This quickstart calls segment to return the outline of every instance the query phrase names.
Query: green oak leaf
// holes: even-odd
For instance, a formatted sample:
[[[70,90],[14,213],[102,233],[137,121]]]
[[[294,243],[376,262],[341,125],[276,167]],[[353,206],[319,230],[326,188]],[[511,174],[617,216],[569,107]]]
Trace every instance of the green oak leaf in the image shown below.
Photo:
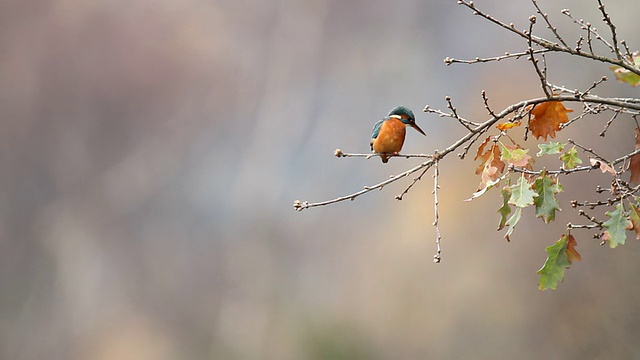
[[[506,221],[505,225],[509,227],[509,228],[504,237],[507,241],[510,241],[510,237],[513,232],[515,228],[515,227],[521,218],[522,211],[522,207],[516,207],[514,212],[512,216]]]
[[[575,249],[576,241],[572,235],[564,235],[553,245],[546,247],[545,250],[547,252],[548,256],[542,268],[540,268],[536,273],[540,275],[539,284],[539,290],[556,289],[559,282],[563,280],[566,269],[570,267],[573,261],[580,261],[580,256]]]
[[[560,158],[563,162],[564,166],[563,167],[568,170],[576,167],[580,164],[582,164],[582,160],[577,156],[577,151],[575,147],[572,147],[571,149],[561,155]]]
[[[640,210],[637,205],[632,204],[630,205],[629,214],[629,220],[630,220],[632,224],[632,228],[636,233],[636,239],[640,239]]]
[[[511,194],[508,187],[504,187],[501,191],[501,194],[503,198],[503,202],[502,206],[496,211],[501,215],[501,219],[499,224],[498,231],[504,228],[505,225],[507,220],[507,216],[511,213],[511,208],[508,203],[508,202],[510,198]]]
[[[561,143],[557,142],[551,142],[548,144],[538,144],[538,146],[540,150],[535,156],[540,157],[544,155],[559,154],[563,150],[565,145]]]
[[[511,191],[511,195],[510,199],[508,203],[517,207],[522,208],[529,206],[534,204],[534,197],[539,196],[535,191],[531,189],[531,184],[528,183],[524,177],[523,173],[517,184],[510,186],[509,189]]]
[[[486,185],[485,187],[473,193],[471,198],[466,199],[463,201],[472,201],[472,200],[481,196],[488,190],[492,188],[500,182],[501,178],[499,178],[495,180],[490,180]]]
[[[616,65],[608,67],[613,71],[615,76],[618,81],[626,83],[634,87],[640,85],[640,76],[631,71]],[[636,68],[640,70],[640,56],[634,56],[633,59]]]
[[[542,218],[545,223],[555,220],[555,211],[562,211],[555,197],[555,195],[564,190],[562,186],[555,180],[543,172],[535,181],[532,188],[537,192],[538,196],[533,200],[536,208],[536,217]]]
[[[628,219],[624,209],[622,203],[618,203],[614,211],[604,213],[611,218],[603,224],[603,227],[607,229],[604,233],[602,240],[608,241],[611,248],[614,248],[625,243],[627,230],[633,228],[632,223]]]
[[[531,157],[527,154],[530,149],[525,149],[519,148],[515,146],[506,146],[500,142],[501,148],[501,155],[500,159],[504,162],[520,167],[524,167],[528,165],[531,161]]]

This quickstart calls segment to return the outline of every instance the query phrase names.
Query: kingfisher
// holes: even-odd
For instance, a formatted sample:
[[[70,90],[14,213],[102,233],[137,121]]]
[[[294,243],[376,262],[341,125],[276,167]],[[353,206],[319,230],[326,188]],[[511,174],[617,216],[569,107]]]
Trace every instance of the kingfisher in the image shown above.
[[[406,131],[406,127],[410,126],[423,135],[426,135],[415,122],[415,117],[412,111],[406,107],[402,106],[397,106],[390,111],[387,117],[383,118],[374,125],[371,142],[371,150],[380,155],[383,163],[387,163],[391,155],[397,155],[401,150],[405,139]]]

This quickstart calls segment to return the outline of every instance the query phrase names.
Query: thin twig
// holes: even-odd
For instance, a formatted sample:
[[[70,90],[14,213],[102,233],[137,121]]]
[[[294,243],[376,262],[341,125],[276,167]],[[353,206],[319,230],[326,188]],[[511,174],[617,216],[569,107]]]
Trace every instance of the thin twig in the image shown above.
[[[571,139],[566,140],[571,144],[574,145],[579,148],[585,152],[590,154],[601,161],[602,161],[608,164],[609,162],[603,157],[594,152],[591,148],[588,148],[578,143]]]
[[[603,223],[602,221],[598,221],[596,217],[589,215],[582,209],[579,209],[578,212],[579,215],[582,216],[586,218],[590,221],[595,224],[600,228],[602,229],[603,227]]]
[[[491,117],[496,117],[496,114],[493,112],[488,103],[488,99],[486,93],[487,92],[483,89],[481,92],[481,94],[485,108]]]
[[[298,212],[308,208],[327,205],[348,200],[354,201],[356,198],[373,190],[381,189],[385,186],[426,167],[432,167],[434,160],[429,160],[406,171],[393,176],[386,180],[371,186],[365,186],[364,189],[349,195],[343,196],[330,200],[320,202],[312,203],[305,201],[302,202],[298,200],[294,200],[294,207]]]
[[[579,115],[569,120],[568,122],[560,124],[560,129],[563,129],[569,126],[576,121],[577,121],[583,118],[588,115],[590,115],[594,113],[589,107],[584,107],[587,109],[584,111]]]
[[[467,145],[463,148],[463,152],[458,154],[458,157],[462,160],[465,158],[469,151],[471,147],[482,135],[482,132],[479,132],[475,138],[471,139]]]
[[[566,47],[568,47],[568,46],[561,36],[559,34],[556,27],[552,26],[548,17],[546,13],[542,12],[542,11],[538,5],[536,0],[532,0],[532,2],[536,9],[538,13],[542,16],[546,23],[548,28],[549,28],[560,43]]]
[[[363,153],[346,153],[339,149],[334,150],[334,156],[339,158],[344,157],[363,157],[368,159],[372,157],[378,157],[382,155],[386,157],[412,158],[430,158],[433,156],[429,154],[403,154],[399,153],[395,154],[391,154],[367,153],[369,154]]]
[[[616,28],[611,19],[609,15],[606,11],[604,6],[601,0],[597,0],[599,5],[598,8],[601,12],[603,16],[603,21],[609,26],[611,33],[614,50],[614,53],[619,61],[624,61],[618,45],[617,35],[616,32]]]
[[[576,44],[575,51],[579,51],[578,52],[582,50],[582,45],[584,41],[583,35],[581,34],[580,33],[578,40],[577,39]]]
[[[623,38],[621,41],[620,39],[620,44],[624,47],[625,51],[625,56],[633,62],[633,55],[628,46],[625,40]]]
[[[590,209],[594,209],[600,206],[608,206],[606,207],[612,206],[616,203],[628,198],[636,194],[640,189],[640,185],[633,187],[628,189],[622,193],[613,198],[607,198],[606,200],[590,201],[585,201],[581,202],[574,200],[571,201],[571,205],[573,208],[582,207],[586,207]]]
[[[538,76],[543,90],[547,98],[551,97],[551,92],[547,86],[546,75],[542,73],[538,65],[538,60],[534,57],[533,40],[532,34],[534,25],[536,22],[536,18],[533,14],[529,19],[530,23],[528,33],[527,32],[528,40],[528,48],[529,56],[528,58],[532,63]]]
[[[604,137],[606,132],[612,123],[617,117],[620,113],[619,111],[616,111],[613,116],[609,119],[605,125],[603,130],[600,132],[599,136]]]
[[[467,130],[472,131],[472,130],[468,122],[463,119],[457,114],[457,110],[453,105],[450,96],[446,96],[445,99],[446,103],[447,101],[447,106],[451,111],[451,113],[455,119],[457,119],[461,125],[465,127]]]
[[[479,126],[479,124],[468,120],[461,117],[456,114],[450,113],[446,113],[438,109],[433,109],[429,106],[427,105],[423,110],[423,112],[436,114],[440,117],[446,117],[455,119],[459,121],[465,128],[470,127],[475,127]]]
[[[586,24],[586,27],[582,27],[587,30],[587,43],[589,48],[590,54],[595,55],[593,48],[591,34],[592,36],[592,30],[591,32],[592,27],[590,23],[588,21]]]
[[[439,204],[438,195],[439,185],[438,181],[439,173],[438,160],[436,160],[434,164],[434,176],[433,174],[434,182],[433,194],[434,198],[434,219],[433,226],[435,227],[436,235],[436,241],[435,239],[436,247],[436,253],[434,256],[434,263],[441,263],[441,236],[439,228],[439,213],[438,208]]]
[[[395,197],[399,201],[403,200],[404,195],[408,193],[413,186],[419,181],[421,180],[423,176],[429,169],[427,166],[417,177],[416,176],[413,180],[403,191],[403,192]]]
[[[607,81],[607,77],[606,76],[602,76],[600,80],[594,81],[592,85],[584,91],[582,92],[580,96],[582,96],[589,93],[590,91],[594,89],[599,85],[604,82]]]
[[[553,175],[566,175],[578,172],[586,171],[590,171],[598,167],[590,166],[580,166],[582,167],[577,167],[570,169],[566,169],[562,168],[554,170],[544,170],[546,174]],[[508,169],[509,171],[517,173],[523,173],[529,175],[539,175],[542,171],[537,171],[526,169],[526,168],[510,166]]]
[[[566,226],[569,230],[574,229],[592,229],[599,228],[601,227],[596,224],[574,224],[570,223]]]
[[[448,57],[445,58],[444,61],[446,65],[450,65],[454,63],[469,64],[483,63],[496,61],[500,61],[505,59],[512,58],[518,59],[523,56],[529,55],[531,53],[528,51],[522,51],[524,52],[511,53],[507,52],[503,55],[493,57],[483,58],[477,57],[474,59],[459,59]],[[540,54],[552,51],[548,49],[537,49],[533,51],[536,54]]]

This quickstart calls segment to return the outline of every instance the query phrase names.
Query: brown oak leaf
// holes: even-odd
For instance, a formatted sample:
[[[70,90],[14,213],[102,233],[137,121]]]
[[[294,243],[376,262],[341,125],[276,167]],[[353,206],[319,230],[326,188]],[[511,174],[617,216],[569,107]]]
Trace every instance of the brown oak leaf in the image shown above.
[[[478,154],[475,159],[481,159],[481,162],[476,169],[475,173],[481,175],[481,183],[479,186],[478,190],[484,189],[490,182],[494,182],[499,178],[505,167],[505,163],[500,160],[501,155],[500,146],[494,143],[486,152],[480,154],[481,150],[487,145],[487,140],[479,147]]]
[[[631,173],[630,182],[633,184],[640,184],[640,153],[635,155],[630,158],[629,170]],[[640,128],[635,128],[635,148],[636,150],[640,148]]]
[[[607,163],[594,158],[590,158],[590,164],[593,166],[598,166],[602,172],[603,173],[608,172],[613,175],[615,176],[616,175],[616,171],[608,164]]]
[[[629,214],[629,221],[630,219],[632,225],[630,229],[630,230],[634,230],[636,234],[636,239],[640,239],[640,210],[636,205],[632,204],[630,205]]]
[[[568,239],[567,248],[566,252],[568,259],[571,263],[576,262],[581,260],[581,256],[577,251],[575,248],[577,245],[577,243],[573,235],[568,235]]]
[[[534,137],[537,139],[541,137],[546,141],[548,136],[555,138],[556,131],[559,131],[561,124],[569,122],[567,113],[573,111],[573,110],[565,108],[562,102],[554,101],[549,101],[535,105],[531,110],[531,115],[534,117],[529,120],[529,127]]]

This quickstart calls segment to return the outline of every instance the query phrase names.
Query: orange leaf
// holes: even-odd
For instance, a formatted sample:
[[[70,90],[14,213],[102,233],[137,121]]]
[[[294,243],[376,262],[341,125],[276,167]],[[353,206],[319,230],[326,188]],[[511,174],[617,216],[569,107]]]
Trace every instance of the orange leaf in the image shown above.
[[[640,184],[640,154],[635,154],[637,155],[632,156],[630,160],[629,170],[631,173],[630,182],[634,184]],[[636,150],[640,148],[640,128],[635,128],[635,148]]]
[[[477,156],[476,159],[479,158],[483,161],[476,169],[475,173],[481,175],[481,183],[479,186],[478,190],[484,189],[490,182],[494,182],[499,178],[505,167],[505,163],[500,160],[501,153],[500,148],[495,142],[485,153]],[[482,149],[486,144],[486,142],[481,145]]]
[[[521,125],[521,122],[519,121],[515,122],[510,122],[502,123],[495,126],[501,131],[504,131],[512,128]]]
[[[577,245],[577,243],[573,235],[568,235],[568,240],[566,253],[569,261],[570,262],[572,263],[581,260],[581,256],[577,251],[575,248]]]
[[[486,146],[491,139],[491,136],[488,136],[479,147],[478,149],[475,157],[474,160],[476,160],[483,154],[485,146]]]
[[[604,162],[594,158],[589,158],[590,162],[592,166],[598,166],[602,172],[603,173],[608,172],[615,176],[616,175],[616,171],[608,164]]]
[[[569,121],[566,113],[574,111],[573,110],[565,108],[561,102],[555,101],[549,101],[535,105],[531,111],[533,117],[529,122],[529,127],[533,135],[537,139],[542,137],[545,142],[548,136],[555,139],[555,133],[560,130],[560,125]]]

